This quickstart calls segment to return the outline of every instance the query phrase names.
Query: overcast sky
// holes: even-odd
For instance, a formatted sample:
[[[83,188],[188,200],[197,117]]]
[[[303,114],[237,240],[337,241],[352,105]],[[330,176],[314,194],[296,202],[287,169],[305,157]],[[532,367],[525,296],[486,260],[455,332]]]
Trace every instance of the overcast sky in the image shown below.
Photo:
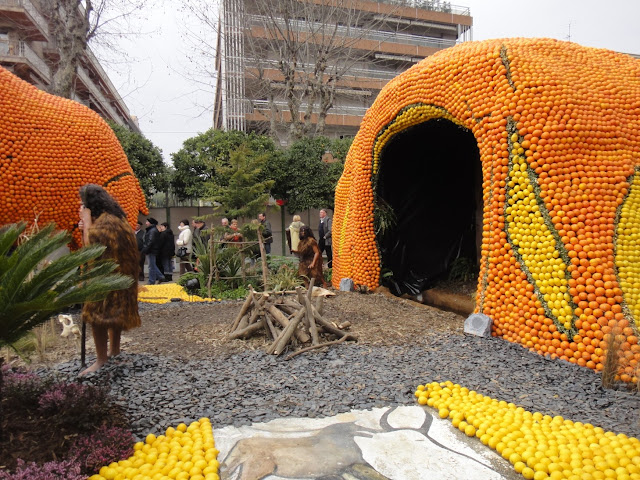
[[[111,79],[124,99],[132,114],[137,116],[143,134],[162,150],[166,162],[171,163],[170,154],[179,150],[184,140],[210,128],[212,121],[211,106],[214,93],[188,79],[193,68],[188,58],[193,52],[181,32],[197,28],[192,19],[182,12],[176,12],[176,0],[164,0],[166,6],[157,8],[147,14],[145,23],[139,30],[145,33],[126,47],[133,59],[129,67],[104,65]],[[450,3],[469,7],[473,20],[473,40],[512,37],[547,37],[575,42],[587,46],[610,49],[623,52],[640,54],[640,0],[611,0],[607,1],[585,0],[461,0]]]

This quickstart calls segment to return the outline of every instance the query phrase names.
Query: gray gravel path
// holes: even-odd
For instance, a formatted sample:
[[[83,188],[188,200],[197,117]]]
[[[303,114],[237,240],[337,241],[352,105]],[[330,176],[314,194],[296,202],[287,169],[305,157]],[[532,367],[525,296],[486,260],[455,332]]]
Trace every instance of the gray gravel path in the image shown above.
[[[489,396],[515,403],[528,409],[590,423],[615,432],[640,437],[640,394],[619,390],[601,389],[599,374],[563,361],[552,361],[502,340],[458,335],[427,337],[420,347],[376,347],[343,344],[331,347],[325,352],[307,352],[289,361],[254,350],[219,360],[214,354],[208,361],[179,362],[172,358],[124,353],[97,373],[86,377],[83,381],[96,384],[107,384],[118,403],[126,406],[136,437],[142,438],[149,433],[161,434],[169,426],[207,416],[215,428],[230,425],[240,426],[281,417],[312,417],[329,416],[355,409],[415,404],[414,389],[420,383],[450,380]],[[57,370],[64,377],[75,379],[81,367],[77,361],[58,365]]]

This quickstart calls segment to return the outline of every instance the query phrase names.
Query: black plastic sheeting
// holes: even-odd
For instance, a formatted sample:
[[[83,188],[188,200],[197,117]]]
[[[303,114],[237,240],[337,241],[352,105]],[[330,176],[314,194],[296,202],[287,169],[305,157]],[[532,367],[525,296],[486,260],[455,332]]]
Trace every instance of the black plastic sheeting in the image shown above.
[[[451,263],[459,256],[477,260],[475,222],[477,198],[481,199],[481,173],[480,158],[476,140],[471,132],[443,119],[436,119],[411,127],[394,136],[382,151],[376,194],[391,206],[396,218],[396,226],[377,238],[382,260],[382,283],[397,295],[407,294],[418,295],[448,273]],[[391,270],[392,275],[383,275]]]

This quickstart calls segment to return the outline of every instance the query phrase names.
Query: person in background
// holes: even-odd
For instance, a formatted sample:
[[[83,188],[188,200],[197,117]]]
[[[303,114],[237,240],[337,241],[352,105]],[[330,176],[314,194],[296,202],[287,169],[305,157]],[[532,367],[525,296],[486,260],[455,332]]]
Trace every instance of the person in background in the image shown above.
[[[298,275],[302,277],[307,289],[311,278],[316,278],[314,283],[317,287],[321,285],[325,288],[329,287],[324,279],[322,267],[322,257],[316,240],[310,227],[306,226],[301,226],[299,234],[299,243],[298,247],[299,257],[299,264]]]
[[[81,373],[81,375],[97,371],[108,361],[109,356],[117,356],[120,352],[121,331],[141,326],[138,308],[138,285],[135,280],[139,274],[139,257],[136,238],[126,218],[126,214],[116,200],[99,185],[87,184],[80,189],[80,197],[81,201],[79,226],[83,233],[83,242],[85,246],[98,244],[107,247],[100,259],[114,260],[118,265],[115,272],[131,277],[134,281],[129,288],[112,292],[102,301],[84,303],[82,310],[82,321],[90,323],[96,350],[96,362]]]
[[[229,231],[224,235],[224,241],[229,243],[240,242],[244,240],[243,236],[240,232],[237,219],[232,219],[229,227]]]
[[[291,223],[286,232],[287,240],[290,251],[294,255],[298,256],[298,245],[300,240],[299,237],[300,228],[305,225],[301,221],[301,217],[298,215],[294,215]]]
[[[180,232],[177,240],[176,241],[176,245],[178,248],[182,247],[186,247],[186,255],[179,258],[180,262],[179,272],[181,276],[186,272],[193,270],[190,259],[192,251],[192,233],[189,226],[189,222],[187,219],[183,219],[178,226]]]
[[[226,240],[227,236],[231,233],[231,231],[228,218],[221,218],[221,227],[217,230],[216,235],[216,239],[219,243],[220,247],[223,248],[226,246]]]
[[[147,258],[147,262],[149,271],[148,284],[153,285],[160,282],[164,277],[157,266],[156,259],[160,252],[160,236],[157,227],[158,221],[152,217],[149,217],[145,223],[146,229],[144,240],[143,251]]]
[[[202,248],[202,247],[207,245],[209,239],[207,235],[202,231],[207,227],[204,221],[200,219],[194,219],[193,222],[194,229],[193,232],[193,238],[192,242],[193,246],[192,253],[192,258],[194,262],[197,266],[197,255],[195,251],[198,247]]]
[[[135,232],[134,232],[136,237],[139,259],[139,281],[144,281],[144,272],[145,256],[142,251],[144,244],[144,237],[145,233],[141,226],[143,225],[141,221],[137,221]]]
[[[266,219],[266,215],[264,212],[258,214],[258,220],[260,224],[264,227],[262,234],[264,241],[264,245],[266,254],[271,254],[271,245],[273,241],[273,236],[270,222]]]
[[[174,246],[174,234],[167,222],[163,222],[158,227],[160,234],[160,252],[159,256],[162,267],[162,272],[164,276],[164,281],[169,282],[173,280],[172,273],[173,275],[173,257],[175,253]]]
[[[328,217],[325,209],[321,209],[319,213],[320,219],[318,234],[319,238],[318,243],[321,254],[326,251],[328,264],[328,268],[332,268],[332,222],[330,217]]]

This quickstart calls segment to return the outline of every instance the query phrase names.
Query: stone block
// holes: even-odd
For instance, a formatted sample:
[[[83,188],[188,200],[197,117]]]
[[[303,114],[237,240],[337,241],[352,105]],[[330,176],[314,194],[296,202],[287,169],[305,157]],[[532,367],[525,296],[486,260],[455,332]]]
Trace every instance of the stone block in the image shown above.
[[[492,319],[486,315],[479,313],[470,315],[465,321],[464,326],[464,333],[471,334],[478,336],[486,337],[491,335]]]
[[[352,279],[348,278],[342,278],[340,282],[340,291],[346,291],[348,292],[355,291],[355,285]]]

